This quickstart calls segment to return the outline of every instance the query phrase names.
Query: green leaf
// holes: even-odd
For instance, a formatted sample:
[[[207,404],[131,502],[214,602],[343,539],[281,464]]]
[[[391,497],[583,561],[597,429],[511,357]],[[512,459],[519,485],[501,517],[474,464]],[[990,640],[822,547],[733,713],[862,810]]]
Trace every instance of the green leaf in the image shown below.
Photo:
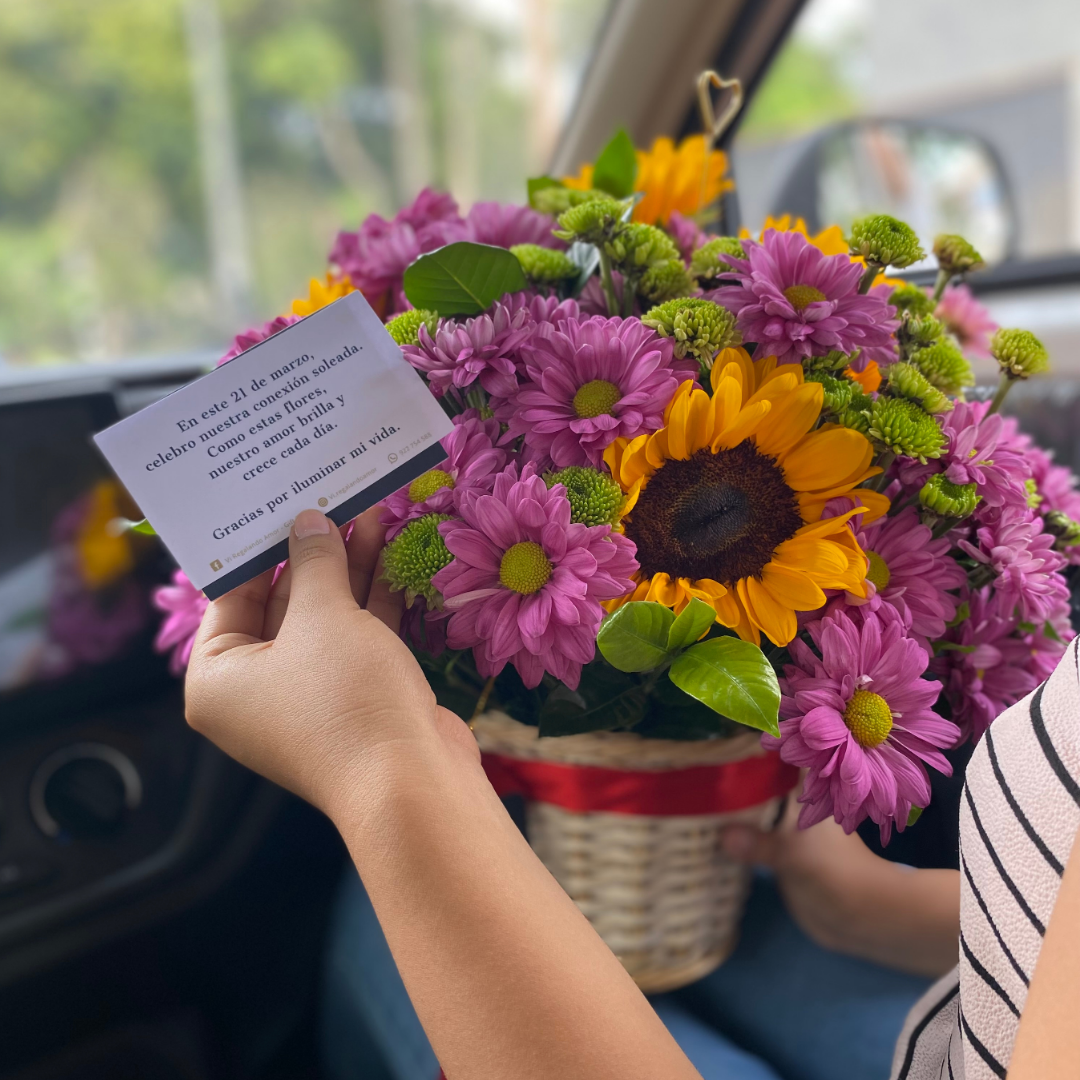
[[[421,256],[406,269],[404,276],[404,292],[414,307],[436,311],[440,316],[480,314],[505,293],[519,291],[527,287],[524,272],[515,256],[506,249],[490,245],[462,241],[453,243]]]
[[[632,141],[625,129],[620,128],[601,152],[594,165],[593,180],[593,187],[604,191],[618,198],[624,198],[632,194],[637,174],[637,159],[636,150]]]
[[[560,685],[552,690],[540,711],[539,731],[540,737],[556,737],[593,731],[632,727],[644,717],[647,701],[645,689],[637,679],[622,673],[603,663],[590,663],[583,668],[581,680],[577,692]]]
[[[1044,623],[1043,635],[1057,643],[1064,645],[1065,642],[1052,624],[1048,621]]]
[[[561,187],[565,186],[561,181],[550,176],[544,175],[544,176],[529,178],[527,182],[528,203],[533,209],[537,208],[535,204],[534,197],[537,192],[552,187]]]
[[[695,597],[690,602],[673,622],[669,630],[667,648],[670,653],[689,647],[706,633],[716,620],[716,611],[711,605]]]
[[[676,619],[670,609],[658,603],[646,601],[631,601],[621,607],[602,624],[597,636],[597,645],[602,655],[614,667],[623,672],[641,672],[653,670],[668,659],[669,631]]]
[[[908,816],[907,827],[914,825],[919,819],[924,812],[924,808],[915,806],[912,806]]]
[[[131,531],[143,535],[156,536],[156,531],[146,518],[136,522],[130,522],[128,526]]]
[[[718,713],[744,725],[779,736],[778,715],[780,691],[776,674],[768,660],[757,646],[733,637],[716,637],[699,643],[683,652],[673,663],[669,673],[672,682],[689,695],[704,703]]]

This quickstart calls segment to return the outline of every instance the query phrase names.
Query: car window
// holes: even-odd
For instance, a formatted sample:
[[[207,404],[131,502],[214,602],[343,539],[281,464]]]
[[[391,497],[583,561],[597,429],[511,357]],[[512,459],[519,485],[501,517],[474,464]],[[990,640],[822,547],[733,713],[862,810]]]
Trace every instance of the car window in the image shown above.
[[[370,212],[391,213],[427,183],[449,188],[466,207],[477,199],[521,199],[523,178],[543,168],[569,106],[607,0],[92,0],[5,0],[0,7],[0,359],[13,364],[79,360],[100,361],[217,349],[241,328],[283,312],[309,276],[323,274],[334,233]]]
[[[940,230],[967,234],[991,262],[1011,255],[1026,258],[1080,251],[1080,51],[1080,5],[1073,0],[910,0],[899,7],[884,0],[809,0],[753,99],[734,144],[742,218],[758,228],[768,214],[794,210],[813,224],[835,222],[846,228],[859,213],[884,210],[908,220],[927,241]]]

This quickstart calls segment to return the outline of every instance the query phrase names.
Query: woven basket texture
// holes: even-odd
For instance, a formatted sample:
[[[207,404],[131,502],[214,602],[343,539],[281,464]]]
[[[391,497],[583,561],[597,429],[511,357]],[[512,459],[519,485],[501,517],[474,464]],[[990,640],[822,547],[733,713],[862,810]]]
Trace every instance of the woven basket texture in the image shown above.
[[[723,857],[719,844],[720,829],[737,822],[768,828],[776,821],[782,800],[774,798],[762,804],[730,813],[689,816],[658,816],[617,813],[580,813],[539,801],[526,804],[526,831],[532,847],[645,993],[659,993],[687,985],[714,970],[734,950],[750,880],[750,870]],[[738,761],[762,754],[758,735],[752,732],[726,740],[688,742],[644,739],[629,733],[602,732],[540,740],[535,729],[493,711],[478,718],[473,727],[482,751],[515,758],[638,771],[667,770]]]

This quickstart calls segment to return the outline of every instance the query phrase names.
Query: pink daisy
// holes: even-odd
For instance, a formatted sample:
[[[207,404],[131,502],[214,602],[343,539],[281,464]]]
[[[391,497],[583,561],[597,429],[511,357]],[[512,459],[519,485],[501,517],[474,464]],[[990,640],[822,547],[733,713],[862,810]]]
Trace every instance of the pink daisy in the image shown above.
[[[524,290],[516,293],[505,294],[500,301],[512,315],[523,309],[527,311],[529,317],[537,324],[549,323],[554,324],[564,320],[578,321],[583,317],[578,302],[573,299],[560,300],[555,296],[545,296]]]
[[[990,337],[999,327],[982,304],[976,300],[966,284],[948,285],[934,313],[956,338],[964,352],[975,357],[990,358]]]
[[[1068,599],[1068,586],[1059,571],[1067,564],[1064,556],[1054,550],[1055,536],[1044,532],[1043,519],[1026,508],[1007,507],[976,515],[979,524],[974,537],[976,544],[962,538],[956,545],[977,562],[991,569],[996,576],[994,587],[1002,613],[1015,611],[1022,620],[1037,624],[1044,623],[1063,598]]]
[[[1000,414],[986,415],[990,402],[958,402],[940,422],[948,440],[945,451],[940,458],[923,465],[911,459],[902,459],[899,469],[901,479],[907,488],[919,488],[931,474],[943,472],[948,480],[956,485],[975,483],[983,504],[988,507],[1014,506],[1026,507],[1028,494],[1024,482],[1031,476],[1030,467],[1022,454],[1009,445],[1005,420]]]
[[[693,219],[682,214],[678,210],[673,210],[670,215],[665,228],[676,244],[684,261],[689,264],[694,251],[707,242],[710,238],[697,224]]]
[[[1051,665],[1044,658],[1049,651],[1040,632],[1038,649],[1018,632],[1018,621],[989,586],[981,589],[965,590],[961,598],[970,611],[969,617],[947,632],[947,640],[952,647],[941,650],[929,668],[942,678],[954,720],[959,724],[964,737],[977,740],[1002,711],[1032,691],[1056,664],[1060,650]]]
[[[866,295],[857,292],[864,269],[844,254],[827,256],[797,232],[779,232],[767,229],[761,242],[743,241],[747,261],[724,256],[739,284],[722,287],[704,295],[733,311],[744,340],[756,343],[755,356],[775,355],[780,363],[793,363],[837,349],[847,353],[862,350],[854,367],[860,371],[870,359],[886,362],[896,358],[892,334],[899,324],[881,289]]]
[[[160,587],[154,591],[152,599],[155,606],[167,615],[160,628],[154,642],[155,649],[160,652],[172,651],[168,668],[175,675],[180,675],[187,666],[195,637],[209,602],[202,592],[195,588],[183,572],[178,570],[173,574],[172,585]]]
[[[556,225],[555,219],[526,206],[492,201],[476,202],[465,217],[475,242],[508,248],[514,245],[527,243],[563,250],[566,244],[551,234]]]
[[[433,339],[424,325],[419,328],[419,346],[403,346],[402,352],[410,362],[425,375],[434,394],[441,397],[450,390],[463,391],[478,380],[482,388],[494,398],[506,399],[517,390],[518,351],[533,333],[533,325],[524,307],[512,314],[504,304],[496,302],[492,311],[462,322],[442,320]]]
[[[471,230],[458,212],[457,204],[451,196],[425,188],[414,201],[389,221],[377,214],[369,215],[356,232],[340,232],[329,255],[329,261],[350,277],[355,286],[363,292],[376,311],[385,318],[410,307],[401,290],[402,277],[408,266],[420,255],[452,242],[471,238]]]
[[[929,653],[929,642],[943,636],[947,624],[956,616],[957,598],[952,594],[966,583],[966,572],[948,555],[953,542],[947,537],[932,539],[932,529],[920,523],[915,507],[907,507],[895,516],[882,518],[856,530],[857,539],[868,560],[867,600],[847,594],[847,601],[876,612],[884,601],[896,609],[904,625]]]
[[[694,375],[691,365],[674,360],[671,339],[663,338],[637,320],[594,317],[581,322],[566,321],[553,328],[545,326],[522,350],[526,379],[514,397],[496,412],[512,436],[523,435],[526,447],[539,459],[549,459],[559,468],[571,465],[600,465],[604,449],[620,436],[629,439],[662,427],[664,410],[681,381]]]
[[[912,806],[925,807],[931,798],[926,764],[949,776],[952,769],[941,750],[957,744],[958,728],[932,711],[942,684],[922,678],[929,659],[920,644],[907,636],[899,615],[886,604],[875,613],[862,609],[835,612],[807,627],[821,658],[800,638],[788,646],[794,662],[785,667],[782,688],[780,739],[763,736],[763,745],[779,749],[782,759],[808,770],[801,797],[800,826],[807,827],[831,816],[850,834],[867,815],[880,826],[882,843],[887,843],[894,825],[903,831]]]
[[[600,601],[622,596],[633,587],[630,577],[638,570],[634,544],[604,525],[590,527],[571,523],[571,509],[562,484],[549,489],[530,465],[525,467],[519,480],[517,466],[511,465],[497,476],[492,493],[465,492],[459,502],[460,520],[445,521],[439,528],[454,559],[431,579],[443,595],[445,606],[452,614],[447,627],[448,646],[453,649],[472,648],[480,675],[495,676],[511,661],[527,687],[536,687],[546,670],[573,690],[578,686],[582,665],[594,659],[596,633],[603,615]]]
[[[300,321],[300,317],[292,314],[279,316],[259,327],[253,327],[236,335],[230,348],[218,361],[216,366],[220,366],[225,363],[284,329]]]
[[[386,539],[391,540],[411,521],[432,512],[453,514],[456,501],[463,492],[474,488],[490,490],[495,474],[503,469],[507,462],[507,451],[499,446],[501,435],[499,422],[493,419],[482,420],[476,410],[468,410],[454,418],[454,430],[440,442],[448,457],[441,464],[392,494],[385,500],[381,523],[387,526]]]

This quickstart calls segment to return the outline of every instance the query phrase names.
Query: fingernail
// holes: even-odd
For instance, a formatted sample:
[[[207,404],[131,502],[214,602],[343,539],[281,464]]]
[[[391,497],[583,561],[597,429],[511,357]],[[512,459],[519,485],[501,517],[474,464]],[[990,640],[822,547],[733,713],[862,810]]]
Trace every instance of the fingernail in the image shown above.
[[[303,539],[317,535],[328,535],[331,527],[331,522],[327,517],[315,510],[304,510],[297,515],[293,525],[293,531],[296,539]]]

